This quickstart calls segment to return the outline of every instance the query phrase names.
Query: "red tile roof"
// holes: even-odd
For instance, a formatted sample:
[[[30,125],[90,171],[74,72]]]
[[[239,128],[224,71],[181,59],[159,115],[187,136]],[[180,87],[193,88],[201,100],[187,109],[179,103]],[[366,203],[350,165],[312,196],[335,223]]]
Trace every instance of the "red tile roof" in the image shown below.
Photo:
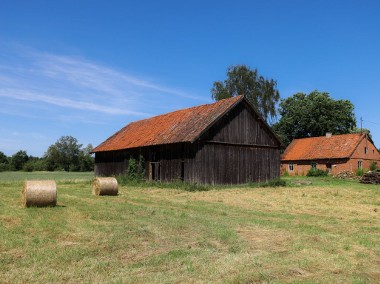
[[[147,146],[185,142],[193,142],[215,121],[243,99],[242,95],[228,99],[224,99],[212,104],[207,104],[181,110],[130,123],[98,146],[93,149],[93,152],[110,151]]]
[[[349,158],[353,153],[359,144],[361,140],[365,138],[365,134],[344,134],[342,135],[333,135],[329,138],[325,136],[298,139],[294,139],[291,143],[287,148],[281,158],[282,161],[311,160],[322,159],[326,159]]]

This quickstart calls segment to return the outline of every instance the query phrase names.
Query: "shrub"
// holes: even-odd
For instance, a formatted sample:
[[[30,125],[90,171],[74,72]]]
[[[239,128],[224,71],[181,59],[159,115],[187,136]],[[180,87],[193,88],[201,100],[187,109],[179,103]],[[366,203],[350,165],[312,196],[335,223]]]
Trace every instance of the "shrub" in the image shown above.
[[[287,183],[285,180],[279,179],[273,179],[275,180],[271,180],[267,182],[263,183],[260,184],[260,187],[284,187],[288,184]]]
[[[375,171],[377,168],[377,163],[376,162],[372,162],[370,165],[370,169],[369,167],[370,171]]]
[[[285,171],[283,174],[284,177],[289,177],[290,175],[288,171]]]
[[[138,160],[137,160],[132,157],[129,159],[128,164],[127,175],[128,179],[133,180],[140,180],[144,179],[145,173],[145,163],[144,158],[140,155]]]
[[[0,164],[0,172],[7,171],[11,170],[10,169],[10,168],[9,164],[1,163]]]
[[[356,171],[356,176],[363,176],[364,174],[364,169],[362,168],[358,168]]]
[[[128,167],[126,173],[122,175],[117,176],[116,179],[117,179],[119,184],[125,185],[129,184],[137,184],[144,180],[145,176],[145,163],[144,158],[140,155],[138,160],[137,160],[132,157],[128,160]]]
[[[27,172],[38,171],[42,171],[46,170],[46,164],[44,159],[35,158],[31,158],[25,163],[22,169],[23,171]]]
[[[312,177],[327,176],[328,174],[328,170],[324,171],[320,169],[311,168],[308,172],[307,175],[308,177]]]

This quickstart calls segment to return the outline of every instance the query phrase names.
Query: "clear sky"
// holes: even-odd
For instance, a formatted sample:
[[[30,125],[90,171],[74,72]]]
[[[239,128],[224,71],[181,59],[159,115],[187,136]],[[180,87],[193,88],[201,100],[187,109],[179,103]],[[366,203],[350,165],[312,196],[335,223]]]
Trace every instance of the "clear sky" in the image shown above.
[[[380,145],[380,1],[370,0],[320,1],[316,0],[216,1],[144,1],[47,0],[43,1],[0,0],[0,150],[9,156],[20,150],[26,150],[29,155],[42,156],[48,147],[64,135],[74,136],[83,144],[97,145],[129,122],[183,108],[211,102],[210,90],[214,81],[225,79],[227,66],[244,63],[266,77],[277,80],[281,96],[285,98],[297,92],[326,91],[335,99],[348,99],[354,104],[357,119],[364,118],[364,127],[371,129],[376,147]]]

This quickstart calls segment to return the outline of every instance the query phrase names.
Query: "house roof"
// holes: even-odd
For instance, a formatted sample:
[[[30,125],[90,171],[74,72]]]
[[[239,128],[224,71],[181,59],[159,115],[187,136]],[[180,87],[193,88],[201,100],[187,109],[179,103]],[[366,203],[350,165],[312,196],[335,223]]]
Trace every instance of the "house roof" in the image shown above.
[[[110,137],[98,146],[93,149],[93,152],[97,152],[118,150],[132,148],[156,145],[186,142],[193,142],[197,139],[216,121],[240,101],[245,100],[242,95],[232,98],[221,100],[212,104],[207,104],[180,110],[138,121],[130,123]]]
[[[333,135],[330,137],[323,136],[319,137],[314,137],[298,139],[294,139],[284,152],[281,158],[282,161],[310,160],[325,159],[330,159],[349,158],[353,153],[361,141],[361,140],[365,138],[365,134],[356,133],[358,134],[353,134]]]

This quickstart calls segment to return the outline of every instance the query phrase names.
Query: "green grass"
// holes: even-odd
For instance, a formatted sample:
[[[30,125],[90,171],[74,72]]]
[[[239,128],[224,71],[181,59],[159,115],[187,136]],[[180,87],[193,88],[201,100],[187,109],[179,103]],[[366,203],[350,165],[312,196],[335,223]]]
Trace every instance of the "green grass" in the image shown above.
[[[48,180],[50,179],[62,182],[74,182],[90,180],[94,177],[94,172],[67,172],[61,171],[59,172],[0,172],[0,183],[13,182],[21,182],[25,180]]]
[[[188,282],[241,283],[283,282],[320,283],[378,283],[380,279],[380,186],[363,185],[356,182],[334,180],[330,178],[286,178],[289,187],[211,187],[206,191],[189,192],[186,188],[161,188],[153,184],[142,187],[138,184],[120,187],[120,196],[91,196],[92,173],[79,177],[74,174],[58,175],[58,206],[53,208],[21,208],[21,185],[26,173],[8,173],[8,177],[0,175],[0,282],[10,283],[29,282],[47,282],[156,283]],[[297,185],[300,179],[307,181],[311,180],[311,185]],[[34,178],[45,178],[43,173]],[[47,173],[47,178],[54,178]]]

